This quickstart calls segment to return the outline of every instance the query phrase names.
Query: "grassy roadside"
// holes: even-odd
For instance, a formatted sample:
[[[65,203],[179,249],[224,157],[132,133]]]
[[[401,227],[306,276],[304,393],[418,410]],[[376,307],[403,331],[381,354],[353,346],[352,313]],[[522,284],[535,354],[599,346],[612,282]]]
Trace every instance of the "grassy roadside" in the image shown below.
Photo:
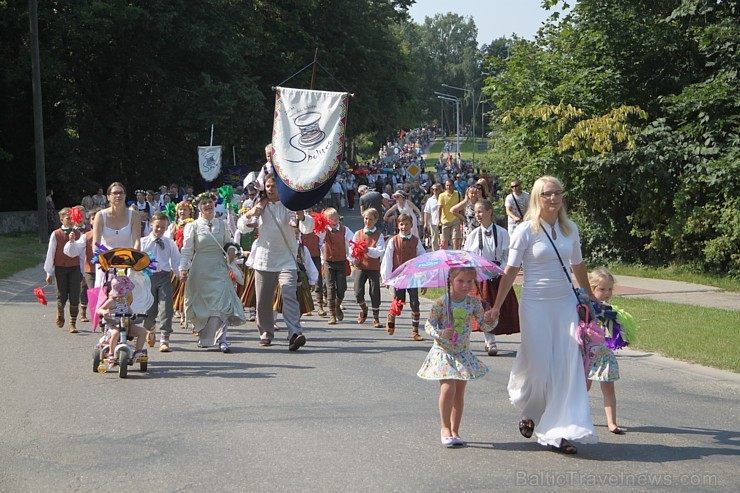
[[[461,137],[460,146],[460,150],[461,158],[466,161],[473,161],[473,150],[475,145],[473,141],[464,141]],[[434,141],[430,147],[427,161],[431,160],[436,161],[440,153],[443,149],[443,144],[441,139]],[[482,156],[487,152],[485,151],[479,151],[477,147],[475,147],[475,151],[476,161],[480,160]],[[454,153],[456,148],[455,139],[455,135],[447,139],[451,142],[451,148]],[[483,139],[478,138],[477,140],[482,141]]]
[[[638,341],[629,347],[635,350],[658,353],[667,357],[740,373],[740,345],[727,343],[734,340],[737,334],[737,312],[732,311],[628,297],[613,297],[612,303],[629,312],[638,322]],[[441,289],[429,289],[426,295],[427,299],[437,299],[445,292]],[[519,296],[521,287],[514,286]]]
[[[11,233],[9,234],[0,235],[0,279],[4,279],[14,274],[27,268],[35,266],[44,261],[47,245],[40,242],[36,233]],[[39,273],[40,278],[44,277]]]
[[[727,291],[740,292],[740,279],[724,278],[701,273],[694,272],[690,268],[681,266],[672,266],[659,268],[628,264],[617,264],[607,266],[613,274],[638,277],[679,281],[717,287]]]
[[[627,297],[614,297],[611,302],[633,315],[639,324],[638,341],[631,347],[640,351],[657,352],[664,356],[740,373],[740,345],[728,343],[736,338],[738,325],[737,312],[726,310]]]

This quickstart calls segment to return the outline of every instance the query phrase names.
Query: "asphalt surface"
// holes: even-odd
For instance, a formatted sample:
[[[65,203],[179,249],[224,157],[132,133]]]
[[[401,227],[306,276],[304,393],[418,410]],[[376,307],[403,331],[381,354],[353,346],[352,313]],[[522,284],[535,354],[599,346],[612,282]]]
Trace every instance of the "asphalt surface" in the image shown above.
[[[518,412],[508,401],[506,387],[519,336],[499,336],[500,356],[486,357],[481,334],[474,334],[473,350],[492,369],[489,375],[468,385],[461,435],[471,444],[466,449],[448,450],[440,446],[437,404],[439,386],[415,377],[431,341],[413,342],[409,335],[409,313],[399,319],[395,336],[355,322],[358,311],[350,296],[345,300],[346,318],[340,325],[328,326],[324,317],[303,317],[308,343],[296,353],[288,352],[283,329],[272,347],[260,348],[254,323],[231,330],[232,354],[196,348],[193,335],[176,330],[171,354],[152,352],[147,374],[132,370],[125,381],[112,372],[102,375],[93,372],[91,354],[98,336],[84,323],[78,335],[54,326],[54,308],[38,304],[31,290],[44,280],[40,266],[0,282],[0,492],[135,490],[159,492],[221,491],[412,492],[475,491],[738,491],[740,487],[740,375],[628,350],[619,351],[621,380],[616,384],[620,424],[629,430],[621,437],[607,432],[599,386],[592,388],[590,400],[600,444],[580,446],[577,456],[562,456],[521,437],[517,429]],[[356,211],[342,211],[350,228],[360,225]],[[666,289],[643,284],[632,288],[664,293]],[[619,285],[627,289],[631,284],[620,277]],[[428,311],[431,302],[423,301],[422,312]]]

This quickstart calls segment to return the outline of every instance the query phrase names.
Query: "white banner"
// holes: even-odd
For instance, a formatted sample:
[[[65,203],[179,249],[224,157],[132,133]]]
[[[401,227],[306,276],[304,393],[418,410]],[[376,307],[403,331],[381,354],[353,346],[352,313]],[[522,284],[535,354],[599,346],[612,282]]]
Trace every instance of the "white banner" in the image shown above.
[[[221,169],[221,146],[198,146],[198,153],[199,169],[201,175],[205,181],[210,182],[216,179],[220,173]]]
[[[330,92],[278,87],[276,91],[273,137],[273,164],[276,172],[284,184],[295,191],[309,191],[319,187],[333,176],[341,160],[344,148],[344,136],[347,112],[347,93]]]

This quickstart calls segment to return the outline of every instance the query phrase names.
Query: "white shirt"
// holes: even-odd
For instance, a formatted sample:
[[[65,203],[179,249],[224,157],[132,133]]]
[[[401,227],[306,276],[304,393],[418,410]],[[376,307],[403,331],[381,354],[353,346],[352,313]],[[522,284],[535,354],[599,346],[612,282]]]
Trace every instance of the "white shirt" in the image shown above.
[[[315,264],[311,259],[310,253],[307,247],[303,246],[302,254],[303,256],[303,263],[306,270],[307,276],[309,281],[309,285],[315,286],[318,280],[318,271]]]
[[[393,271],[393,261],[394,245],[393,238],[391,238],[386,245],[386,248],[381,263],[380,274],[382,282],[380,283],[385,284],[385,280],[389,278]],[[418,240],[417,244],[416,255],[417,257],[426,253],[422,241]]]
[[[438,226],[439,222],[439,217],[438,212],[439,204],[437,198],[432,194],[427,200],[423,211],[425,214],[429,214],[429,220],[432,226]]]
[[[142,251],[148,254],[157,261],[154,265],[157,269],[153,272],[177,272],[179,268],[180,258],[180,253],[175,243],[171,238],[163,237],[162,242],[164,248],[160,248],[157,244],[155,234],[150,234],[140,240],[140,247]]]
[[[49,243],[45,260],[44,267],[45,272],[50,276],[54,274],[55,270],[54,259],[57,246],[56,235],[52,234],[49,239]],[[65,243],[63,250],[64,254],[70,257],[77,257],[80,255],[78,247],[75,243],[81,241],[82,247],[81,251],[82,251],[84,255],[86,238],[84,232],[82,232],[79,240]],[[80,265],[81,269],[85,258],[81,259]]]
[[[489,228],[485,228],[481,225],[473,230],[466,239],[463,249],[470,252],[480,255],[484,258],[498,262],[502,266],[506,266],[508,259],[510,240],[507,230],[493,223]],[[483,249],[479,249],[482,239]],[[492,234],[495,228],[496,235]],[[487,231],[491,235],[486,235]]]
[[[518,197],[513,193],[507,195],[505,199],[505,207],[509,208],[515,215],[520,215],[519,209],[521,209],[521,216],[522,220],[527,211],[530,198],[530,194],[526,192],[522,192]],[[509,227],[515,226],[517,224],[522,221],[516,221],[507,214],[507,218]]]
[[[297,270],[296,259],[298,247],[295,238],[294,228],[289,223],[294,217],[294,213],[288,209],[280,202],[268,202],[258,222],[259,236],[253,244],[252,249],[253,258],[252,265],[255,270],[270,272],[279,272],[283,270]],[[298,222],[299,231],[307,235],[313,231],[314,223],[313,217],[309,214],[305,214],[304,220]],[[243,233],[247,232],[247,219],[244,215],[238,222],[237,227]],[[290,244],[290,248],[286,245],[286,241]]]
[[[384,254],[386,246],[384,236],[382,233],[374,247],[368,247],[367,256],[370,258],[381,258]],[[353,243],[359,241],[359,236],[360,232],[364,231],[364,227],[363,229],[359,230],[353,235],[352,239]],[[350,261],[350,263],[354,263],[354,259],[351,255],[351,248],[348,252],[348,258]],[[374,233],[377,230],[377,226],[375,226],[370,234]]]

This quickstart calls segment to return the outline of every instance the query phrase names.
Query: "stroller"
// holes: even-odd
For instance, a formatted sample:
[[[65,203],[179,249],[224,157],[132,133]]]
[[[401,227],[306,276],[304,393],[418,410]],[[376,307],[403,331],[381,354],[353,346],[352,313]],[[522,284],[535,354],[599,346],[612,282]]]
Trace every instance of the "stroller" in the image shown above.
[[[148,355],[145,349],[137,354],[134,346],[128,342],[134,338],[130,335],[130,326],[146,317],[146,312],[153,302],[150,295],[144,300],[144,305],[132,306],[132,312],[136,309],[141,313],[128,313],[110,314],[107,325],[101,316],[99,323],[103,333],[93,352],[93,371],[103,374],[117,366],[120,379],[128,376],[128,367],[138,363],[141,372],[146,372],[148,365]],[[99,295],[103,299],[107,299],[111,289],[111,281],[117,276],[128,276],[131,271],[139,272],[149,267],[151,260],[147,254],[132,248],[117,248],[101,252],[98,256],[98,260],[105,273],[103,286]],[[121,332],[119,342],[112,352],[114,357],[106,357],[110,348],[110,320],[115,321],[115,328]]]

